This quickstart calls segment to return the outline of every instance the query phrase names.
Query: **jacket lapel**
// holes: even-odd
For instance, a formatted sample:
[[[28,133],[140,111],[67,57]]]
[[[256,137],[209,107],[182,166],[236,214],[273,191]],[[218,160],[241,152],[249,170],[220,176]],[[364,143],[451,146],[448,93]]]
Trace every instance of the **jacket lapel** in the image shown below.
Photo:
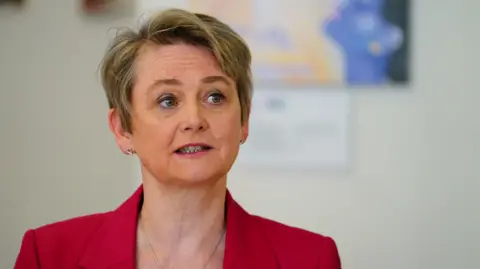
[[[229,192],[227,192],[226,203],[227,201],[227,223],[226,244],[224,258],[224,269],[274,269],[279,268],[273,249],[266,235],[266,231],[257,217],[251,215],[247,212],[234,200]]]
[[[136,269],[136,234],[138,214],[143,198],[143,186],[140,186],[132,196],[117,209],[108,215],[97,231],[88,245],[84,254],[80,261],[79,266],[85,269]],[[279,268],[272,248],[267,237],[266,232],[259,219],[249,214],[232,198],[231,194],[227,191],[226,203],[227,223],[226,241],[223,268],[228,269],[274,269]]]

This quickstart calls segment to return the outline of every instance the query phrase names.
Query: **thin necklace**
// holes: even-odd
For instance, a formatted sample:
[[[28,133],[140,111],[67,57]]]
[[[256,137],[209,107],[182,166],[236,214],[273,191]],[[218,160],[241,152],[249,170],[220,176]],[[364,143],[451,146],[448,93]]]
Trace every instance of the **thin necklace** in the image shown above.
[[[149,239],[143,226],[142,224],[141,226],[142,232],[144,236],[145,240],[146,240],[153,255],[158,269],[162,269],[163,267],[158,258]],[[226,229],[225,229],[219,239],[209,257],[201,268],[204,269],[206,268],[210,261],[212,259],[218,248],[223,239],[226,232]]]

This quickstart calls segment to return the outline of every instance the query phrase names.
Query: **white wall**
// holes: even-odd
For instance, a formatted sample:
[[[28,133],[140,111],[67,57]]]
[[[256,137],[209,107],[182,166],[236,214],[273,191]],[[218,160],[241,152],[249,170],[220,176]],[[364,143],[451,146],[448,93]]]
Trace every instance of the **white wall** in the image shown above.
[[[414,9],[414,81],[411,90],[399,92],[368,90],[354,94],[353,125],[354,164],[349,172],[295,172],[289,173],[234,170],[231,175],[229,185],[236,198],[251,212],[333,236],[337,241],[345,268],[361,269],[450,268],[480,268],[477,257],[480,250],[480,194],[480,172],[478,167],[480,156],[480,107],[474,104],[480,100],[480,84],[473,65],[480,60],[479,2],[474,0],[417,0]],[[23,232],[28,228],[69,217],[114,208],[126,198],[133,189],[134,162],[118,152],[106,124],[107,104],[94,71],[108,42],[108,27],[130,22],[104,19],[88,20],[79,16],[75,1],[27,1],[27,7],[21,13],[6,7],[0,7],[0,204],[0,268],[12,268]]]

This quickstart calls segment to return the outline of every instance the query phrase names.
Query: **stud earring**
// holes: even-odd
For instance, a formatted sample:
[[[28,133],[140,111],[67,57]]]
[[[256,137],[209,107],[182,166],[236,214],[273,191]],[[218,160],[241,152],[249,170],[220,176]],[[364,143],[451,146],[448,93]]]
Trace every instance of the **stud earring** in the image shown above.
[[[127,155],[132,155],[136,152],[131,148],[127,148],[124,153]]]

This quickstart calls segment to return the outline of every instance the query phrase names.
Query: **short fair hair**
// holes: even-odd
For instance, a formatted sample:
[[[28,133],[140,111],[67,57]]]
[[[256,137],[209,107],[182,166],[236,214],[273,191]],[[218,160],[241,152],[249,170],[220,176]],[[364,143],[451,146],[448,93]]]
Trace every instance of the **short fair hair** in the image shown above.
[[[251,53],[245,41],[233,30],[229,26],[215,18],[206,14],[194,13],[185,10],[172,8],[155,13],[143,22],[137,31],[128,28],[117,32],[116,36],[108,48],[100,66],[100,73],[103,87],[107,97],[109,107],[115,109],[119,115],[122,126],[125,131],[131,132],[131,97],[134,84],[134,63],[141,49],[148,43],[160,45],[167,45],[182,43],[200,46],[209,50],[216,59],[222,71],[235,81],[241,108],[241,120],[242,124],[248,119],[253,89],[251,74]]]

